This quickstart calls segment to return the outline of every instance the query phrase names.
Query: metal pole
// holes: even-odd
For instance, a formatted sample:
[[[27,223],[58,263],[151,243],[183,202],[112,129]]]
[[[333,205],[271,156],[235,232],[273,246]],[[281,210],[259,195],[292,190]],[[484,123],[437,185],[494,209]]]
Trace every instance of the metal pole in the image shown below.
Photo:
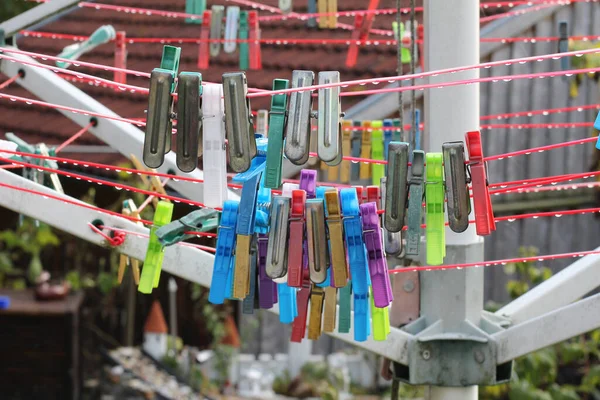
[[[479,46],[479,0],[424,0],[424,23],[425,35],[424,54],[426,71],[451,67],[478,64],[480,59]],[[421,274],[421,315],[430,320],[443,319],[444,328],[451,331],[457,329],[460,324],[466,320],[478,325],[483,307],[483,268],[468,268],[470,269],[429,272]],[[479,84],[429,90],[425,92],[425,105],[426,147],[429,152],[442,152],[442,142],[453,141],[463,141],[466,131],[479,129]],[[447,253],[445,263],[474,262],[483,260],[483,240],[476,235],[472,225],[467,231],[457,234],[447,229],[446,235]],[[473,386],[461,388],[433,387],[429,391],[429,400],[476,400],[478,396],[478,388]],[[428,78],[430,83],[434,83],[479,77],[479,69],[462,73]]]

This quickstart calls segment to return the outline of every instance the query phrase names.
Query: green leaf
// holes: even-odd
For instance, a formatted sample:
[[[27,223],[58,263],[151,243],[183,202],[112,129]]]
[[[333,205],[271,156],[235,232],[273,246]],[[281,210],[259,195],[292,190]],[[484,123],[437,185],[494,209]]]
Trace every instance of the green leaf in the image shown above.
[[[32,257],[29,266],[27,274],[28,278],[31,283],[35,283],[37,279],[40,275],[41,274],[43,269],[41,261],[38,255],[37,254],[33,256]]]
[[[37,231],[36,236],[36,240],[40,247],[51,246],[59,246],[60,242],[59,238],[54,234],[48,226],[42,225]]]
[[[552,396],[548,393],[538,389],[532,386],[527,382],[522,381],[518,381],[511,384],[509,392],[509,400],[553,400]]]
[[[0,273],[4,273],[11,272],[14,268],[13,264],[12,259],[9,254],[5,253],[6,252],[1,252],[0,255]]]
[[[117,284],[117,279],[114,275],[110,273],[100,272],[97,278],[97,284],[100,291],[104,294],[108,294]]]
[[[82,285],[80,274],[78,271],[69,271],[66,275],[65,280],[70,283],[71,288],[75,291],[77,291],[81,289]]]
[[[581,398],[578,394],[577,391],[570,387],[566,386],[562,387],[556,384],[554,384],[549,388],[549,392],[553,400],[581,400]]]
[[[588,392],[596,388],[600,387],[600,365],[596,365],[590,368],[587,373],[582,380],[581,388]]]
[[[12,286],[13,289],[16,290],[22,290],[26,289],[26,283],[25,279],[21,278],[13,281]]]
[[[516,271],[516,267],[515,263],[508,263],[504,266],[504,270],[507,275],[513,275]]]
[[[508,292],[512,299],[514,299],[522,295],[529,290],[529,285],[525,282],[513,280],[508,282],[507,281],[506,287]]]
[[[565,364],[569,364],[575,361],[580,360],[584,358],[587,352],[585,347],[582,343],[576,342],[572,342],[570,343],[563,343],[559,348],[561,361]]]

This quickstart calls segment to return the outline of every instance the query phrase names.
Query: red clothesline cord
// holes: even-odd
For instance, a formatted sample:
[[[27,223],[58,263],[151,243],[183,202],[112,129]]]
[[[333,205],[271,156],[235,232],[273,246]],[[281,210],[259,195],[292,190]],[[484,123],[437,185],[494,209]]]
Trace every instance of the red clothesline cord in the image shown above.
[[[95,126],[96,122],[90,122],[89,124],[84,127],[79,131],[70,137],[55,149],[55,153],[57,154],[62,151],[62,150],[81,136],[88,131],[91,127]]]
[[[107,229],[111,231],[124,233],[124,234],[137,236],[145,238],[149,238],[149,235],[127,230],[120,228],[108,226],[102,226],[103,229]],[[201,250],[210,252],[215,253],[216,249],[212,247],[206,246],[185,242],[179,242],[174,245],[181,245],[183,246],[197,248]],[[184,232],[187,234],[192,234],[196,235],[197,232]]]
[[[0,90],[4,89],[5,88],[17,80],[20,76],[20,74],[16,74],[15,76],[11,77],[5,81],[0,84]]]
[[[361,40],[349,39],[309,38],[272,38],[250,39],[206,39],[186,37],[129,37],[125,40],[127,44],[185,44],[216,43],[258,43],[283,46],[290,45],[339,45],[378,46],[382,45],[389,46],[395,46],[399,43],[394,39],[371,39]],[[493,37],[491,38],[481,38],[481,43],[515,43],[520,42],[527,43],[550,42],[558,41],[560,37]],[[27,37],[40,38],[47,38],[59,40],[84,41],[90,38],[86,36],[49,32],[44,32],[23,30],[19,32]],[[569,39],[576,40],[587,41],[600,40],[600,35],[580,35],[578,36],[569,36]],[[400,41],[407,46],[411,43],[410,38],[404,38]],[[421,44],[425,42],[419,39],[415,43]]]
[[[591,255],[595,255],[600,254],[600,250],[594,250],[590,251],[587,251],[564,253],[557,254],[527,257],[522,257],[490,261],[484,261],[476,263],[453,264],[434,266],[411,266],[388,270],[391,274],[415,271],[431,271],[453,269],[459,269],[475,267],[485,267],[501,265],[505,265],[509,263],[530,262],[534,262],[567,258],[576,258]]]

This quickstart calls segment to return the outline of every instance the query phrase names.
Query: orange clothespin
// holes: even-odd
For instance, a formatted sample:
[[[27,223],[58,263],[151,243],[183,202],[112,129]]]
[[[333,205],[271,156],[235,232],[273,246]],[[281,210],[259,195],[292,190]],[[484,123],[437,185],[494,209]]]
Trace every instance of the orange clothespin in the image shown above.
[[[257,11],[248,11],[249,39],[250,40],[249,45],[249,66],[251,70],[257,70],[262,69],[262,61],[261,50],[260,37],[261,39],[259,21]]]

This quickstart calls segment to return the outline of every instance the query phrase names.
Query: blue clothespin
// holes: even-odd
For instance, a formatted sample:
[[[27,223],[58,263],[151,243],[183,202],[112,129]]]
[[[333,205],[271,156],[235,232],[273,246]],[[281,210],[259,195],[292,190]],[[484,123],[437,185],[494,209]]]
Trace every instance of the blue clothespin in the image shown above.
[[[345,188],[340,191],[342,213],[344,218],[344,233],[347,249],[348,259],[351,273],[352,287],[354,294],[354,338],[358,341],[363,341],[367,339],[370,331],[370,316],[369,291],[370,279],[367,264],[366,250],[363,239],[362,230],[362,220],[360,214],[358,196],[355,188]]]
[[[360,157],[361,151],[361,145],[363,132],[362,130],[361,121],[353,121],[353,126],[354,128],[351,135],[351,157]],[[352,162],[350,167],[351,169],[350,180],[355,181],[359,179],[360,169],[360,164]]]
[[[324,201],[325,197],[325,192],[333,189],[333,187],[321,186],[320,186],[316,188],[316,198]],[[328,268],[327,272],[327,276],[324,282],[320,283],[321,284],[316,284],[316,286],[324,288],[330,286],[331,278],[331,273],[332,269]],[[328,240],[328,254],[331,254],[330,244]],[[325,206],[325,214],[327,218],[327,210]],[[328,262],[330,266],[330,260],[328,256]]]
[[[594,126],[595,129],[600,131],[600,111],[595,121]],[[600,135],[596,145],[596,148],[600,150]]]
[[[227,283],[232,281],[233,252],[235,247],[236,235],[236,229],[239,205],[238,201],[229,200],[224,203],[218,234],[213,273],[209,295],[209,302],[213,304],[222,304],[227,294],[232,285]]]
[[[388,158],[388,146],[391,141],[393,141],[393,120],[391,119],[386,119],[383,121],[384,131],[384,148],[385,160],[389,159]],[[386,164],[386,168],[387,170],[387,166]]]

